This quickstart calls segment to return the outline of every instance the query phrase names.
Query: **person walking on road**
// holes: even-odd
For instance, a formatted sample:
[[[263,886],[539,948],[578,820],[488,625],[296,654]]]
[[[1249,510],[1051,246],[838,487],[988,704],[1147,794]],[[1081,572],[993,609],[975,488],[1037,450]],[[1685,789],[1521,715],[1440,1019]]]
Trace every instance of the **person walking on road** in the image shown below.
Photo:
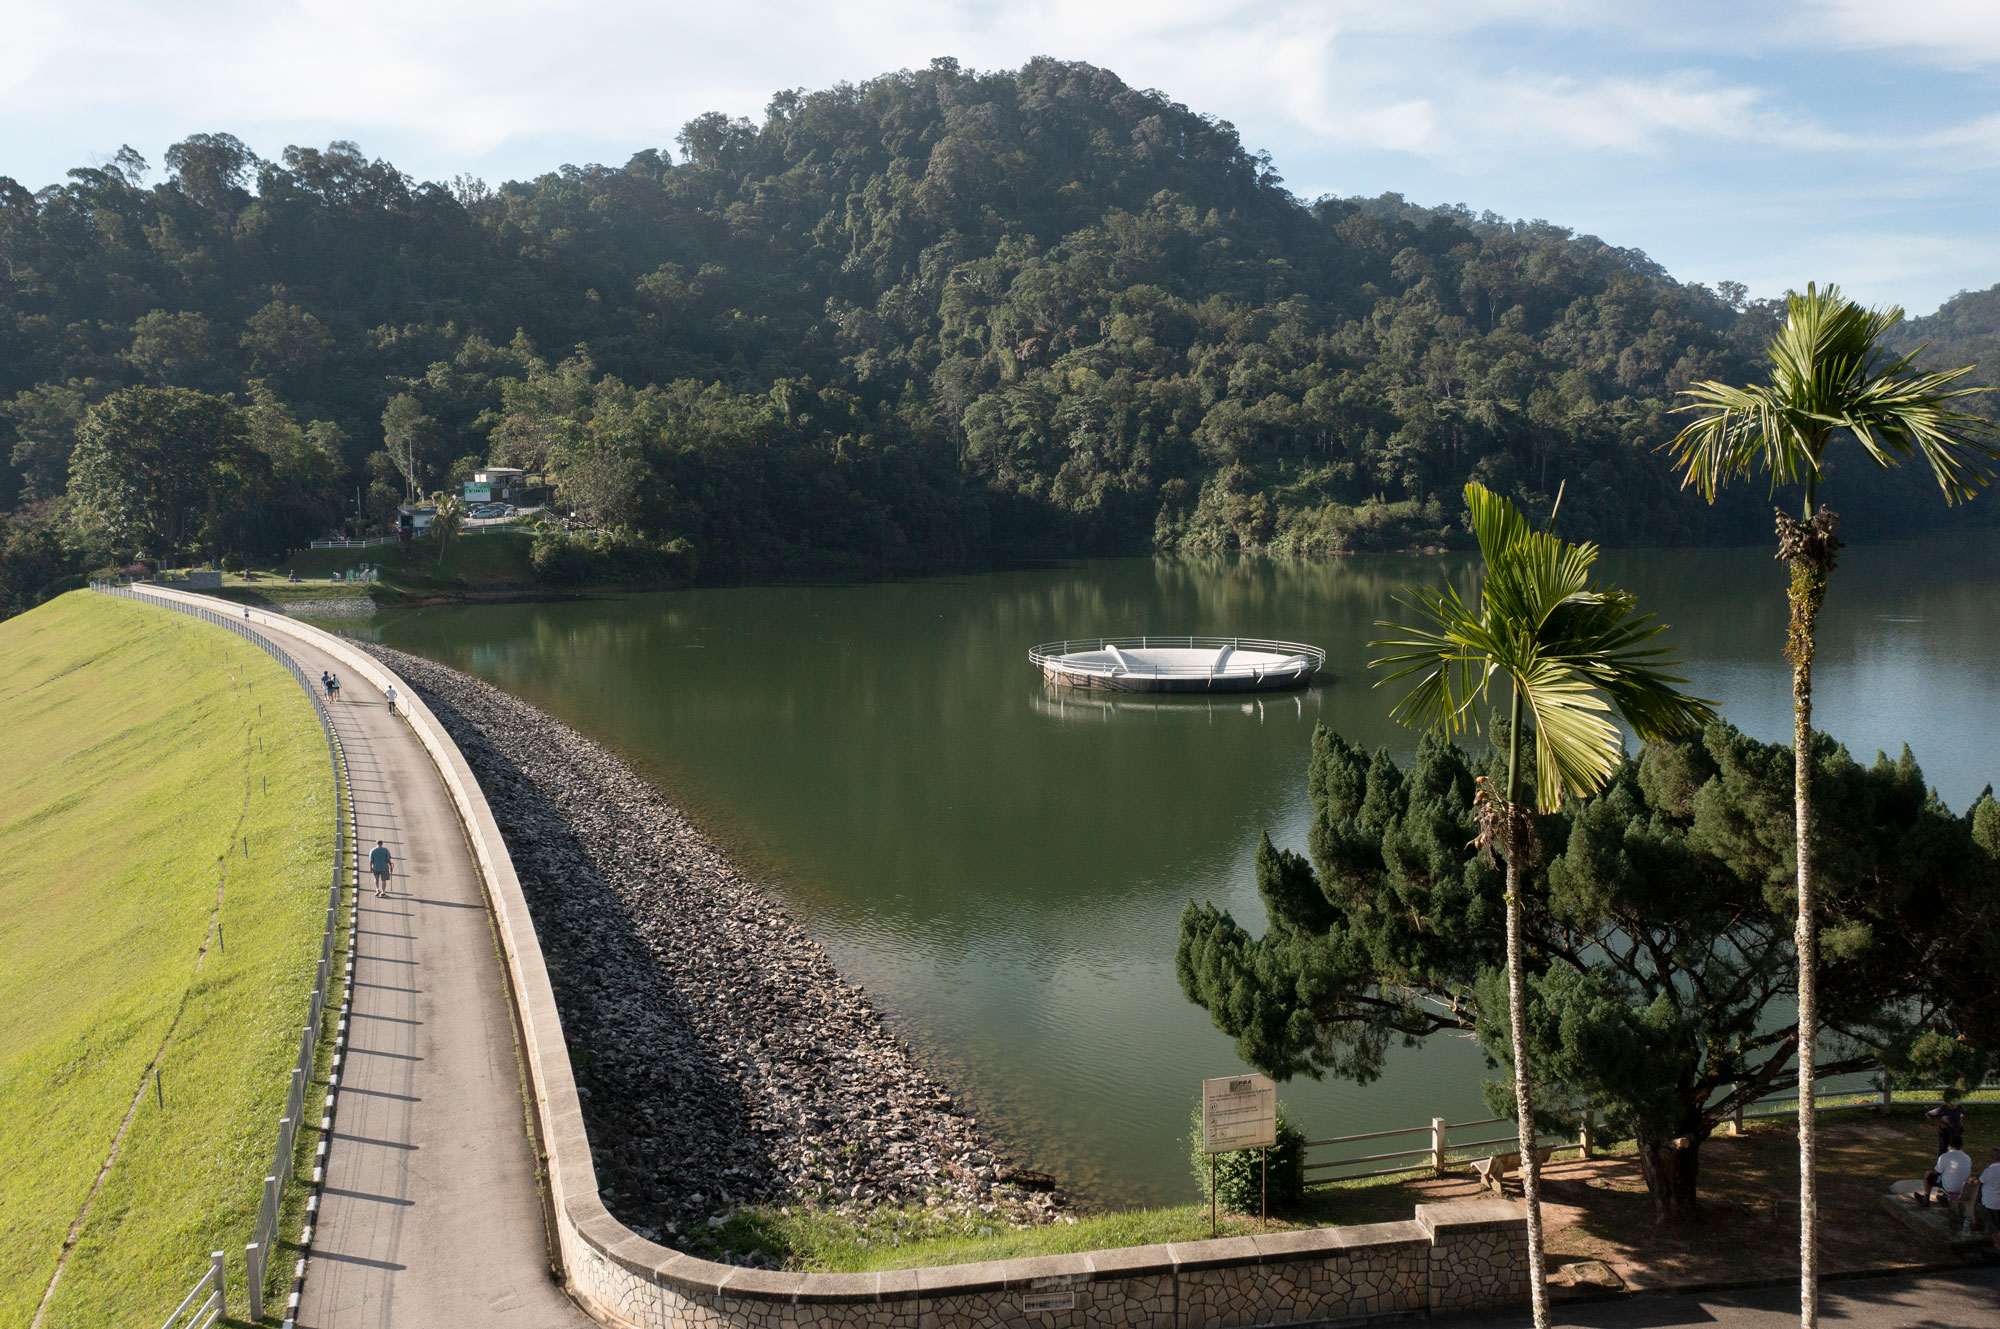
[[[381,898],[387,895],[393,867],[392,855],[383,842],[379,840],[370,855],[370,863],[376,887],[376,895]]]
[[[389,713],[393,716],[397,713],[397,691],[392,683],[387,688],[385,696]]]
[[[320,680],[325,694],[330,700],[333,694],[333,683],[330,674],[323,669]]]
[[[330,684],[330,693],[334,700],[337,700],[339,696],[341,685],[337,674],[332,674]]]

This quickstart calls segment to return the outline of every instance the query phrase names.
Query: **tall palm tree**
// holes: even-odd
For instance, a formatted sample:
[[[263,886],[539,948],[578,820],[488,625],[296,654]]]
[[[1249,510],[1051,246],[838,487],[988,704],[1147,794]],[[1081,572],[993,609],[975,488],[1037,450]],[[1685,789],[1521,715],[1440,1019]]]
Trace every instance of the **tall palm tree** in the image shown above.
[[[1624,755],[1623,737],[1611,718],[1614,711],[1647,740],[1694,732],[1713,715],[1709,703],[1684,695],[1674,686],[1685,681],[1661,671],[1668,650],[1647,644],[1664,626],[1636,613],[1633,596],[1589,581],[1598,550],[1532,531],[1518,508],[1475,482],[1464,490],[1485,567],[1476,605],[1467,604],[1454,589],[1409,588],[1405,603],[1427,622],[1421,626],[1378,623],[1405,635],[1370,643],[1390,653],[1370,665],[1390,670],[1379,685],[1414,675],[1422,676],[1392,712],[1401,723],[1450,735],[1478,722],[1476,710],[1497,678],[1508,685],[1510,713],[1505,793],[1482,792],[1482,837],[1498,843],[1504,858],[1509,1011],[1518,1137],[1528,1222],[1531,1293],[1536,1327],[1546,1329],[1548,1314],[1524,1001],[1522,881],[1533,850],[1533,812],[1555,812],[1565,796],[1586,796],[1603,787]],[[1535,783],[1533,805],[1525,803],[1521,746],[1524,723],[1532,725]]]
[[[1836,285],[1788,296],[1786,322],[1769,345],[1767,381],[1739,388],[1708,380],[1685,391],[1696,418],[1668,445],[1684,480],[1710,501],[1727,482],[1762,470],[1772,486],[1800,484],[1804,495],[1798,518],[1777,511],[1778,556],[1790,572],[1787,658],[1792,667],[1794,713],[1799,1117],[1801,1233],[1801,1322],[1805,1329],[1817,1326],[1816,1123],[1814,1119],[1818,952],[1810,836],[1812,802],[1809,775],[1813,662],[1817,621],[1838,547],[1836,513],[1816,503],[1827,446],[1844,435],[1852,437],[1879,467],[1919,456],[1931,467],[1948,503],[1963,502],[1988,483],[2000,451],[1987,441],[1996,434],[1993,423],[1953,408],[1953,400],[1989,389],[1951,387],[1971,368],[1922,372],[1913,366],[1917,352],[1897,357],[1883,339],[1903,318],[1902,309],[1869,310],[1844,298]]]

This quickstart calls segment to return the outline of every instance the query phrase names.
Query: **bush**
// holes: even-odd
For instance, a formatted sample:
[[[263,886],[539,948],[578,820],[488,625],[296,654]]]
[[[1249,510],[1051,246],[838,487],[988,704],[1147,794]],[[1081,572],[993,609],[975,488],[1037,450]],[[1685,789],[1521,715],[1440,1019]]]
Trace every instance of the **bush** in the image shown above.
[[[1914,1088],[1939,1087],[1945,1102],[1956,1102],[1983,1083],[1990,1063],[1986,1051],[1969,1042],[1956,1039],[1936,1030],[1926,1030],[1918,1035],[1890,1064],[1893,1080],[1899,1087]]]
[[[1305,1188],[1304,1165],[1305,1136],[1290,1124],[1284,1104],[1277,1106],[1277,1144],[1268,1151],[1268,1202],[1271,1212],[1281,1212],[1303,1201]],[[1245,1150],[1214,1155],[1214,1199],[1228,1212],[1259,1213],[1264,1181],[1260,1167],[1260,1150]],[[1191,1117],[1190,1160],[1204,1202],[1209,1199],[1210,1157],[1202,1148],[1201,1111],[1198,1105]]]
[[[637,584],[651,586],[684,584],[692,580],[696,564],[690,545],[682,538],[657,547],[624,533],[575,533],[546,525],[534,538],[529,559],[540,582],[550,586]]]

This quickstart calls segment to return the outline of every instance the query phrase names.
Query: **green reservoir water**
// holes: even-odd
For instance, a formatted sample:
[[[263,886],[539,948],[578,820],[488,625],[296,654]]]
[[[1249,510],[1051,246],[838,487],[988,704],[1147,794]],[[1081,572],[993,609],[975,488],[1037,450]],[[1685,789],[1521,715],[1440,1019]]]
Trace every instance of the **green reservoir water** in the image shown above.
[[[902,1033],[960,1086],[987,1128],[1091,1201],[1116,1205],[1192,1198],[1184,1137],[1200,1079],[1237,1070],[1230,1043],[1180,996],[1172,971],[1178,916],[1187,900],[1213,900],[1261,927],[1251,861],[1260,832],[1304,849],[1306,744],[1315,722],[1407,756],[1415,741],[1386,718],[1392,697],[1370,688],[1365,645],[1402,583],[1467,577],[1467,559],[1380,556],[1316,564],[1134,559],[888,584],[720,589],[554,603],[427,608],[377,619],[368,634],[482,676],[618,750],[796,907],[847,974],[871,991]],[[1961,811],[1994,774],[2000,729],[2000,538],[1984,535],[1845,550],[1827,606],[1819,658],[1818,721],[1864,758],[1909,740],[1932,783]],[[1696,686],[1742,728],[1773,741],[1789,735],[1782,571],[1765,549],[1611,552],[1603,567],[1666,621]],[[1330,654],[1321,682],[1306,692],[1241,699],[1122,699],[1046,692],[1025,653],[1037,641],[1092,634],[1241,634],[1317,642]],[[1377,1084],[1292,1082],[1281,1094],[1313,1137],[1486,1116],[1477,1084],[1487,1072],[1476,1044],[1442,1039],[1397,1054]]]

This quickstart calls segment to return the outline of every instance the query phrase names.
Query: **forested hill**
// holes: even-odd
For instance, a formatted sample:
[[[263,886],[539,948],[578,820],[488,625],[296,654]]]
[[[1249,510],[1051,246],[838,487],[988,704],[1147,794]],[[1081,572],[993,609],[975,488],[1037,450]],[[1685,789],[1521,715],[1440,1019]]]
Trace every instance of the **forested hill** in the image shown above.
[[[1475,477],[1544,514],[1561,483],[1563,533],[1627,544],[1765,539],[1769,504],[1749,489],[1711,510],[1678,491],[1655,447],[1672,433],[1672,394],[1695,377],[1741,378],[1773,325],[1770,307],[1674,280],[1642,255],[1552,225],[1407,206],[1400,198],[1299,200],[1229,126],[1088,65],[1038,59],[1017,71],[974,73],[943,59],[922,70],[773,99],[761,125],[710,113],[685,127],[678,148],[502,185],[419,183],[346,142],[260,161],[228,134],[197,136],[170,149],[160,172],[130,152],[37,193],[0,178],[0,504],[96,557],[169,552],[268,554],[352,512],[357,484],[375,511],[483,461],[552,468],[578,510],[639,544],[680,548],[714,579],[837,567],[909,570],[1022,554],[1264,548],[1303,554],[1460,541],[1460,486]],[[177,478],[175,522],[146,516],[112,431],[87,425],[92,404],[137,385],[228,396],[236,415],[187,415],[228,436],[207,471]],[[1850,531],[1940,519],[1941,505],[1911,486],[1868,484],[1846,499]],[[69,465],[81,421],[90,454]]]
[[[1942,305],[1935,313],[1906,322],[1897,343],[1905,352],[1924,346],[1921,363],[1933,368],[1972,367],[1962,383],[2000,389],[2000,284],[1983,291],[1964,291]],[[1968,399],[1968,408],[1990,416],[2000,415],[2000,391]]]

